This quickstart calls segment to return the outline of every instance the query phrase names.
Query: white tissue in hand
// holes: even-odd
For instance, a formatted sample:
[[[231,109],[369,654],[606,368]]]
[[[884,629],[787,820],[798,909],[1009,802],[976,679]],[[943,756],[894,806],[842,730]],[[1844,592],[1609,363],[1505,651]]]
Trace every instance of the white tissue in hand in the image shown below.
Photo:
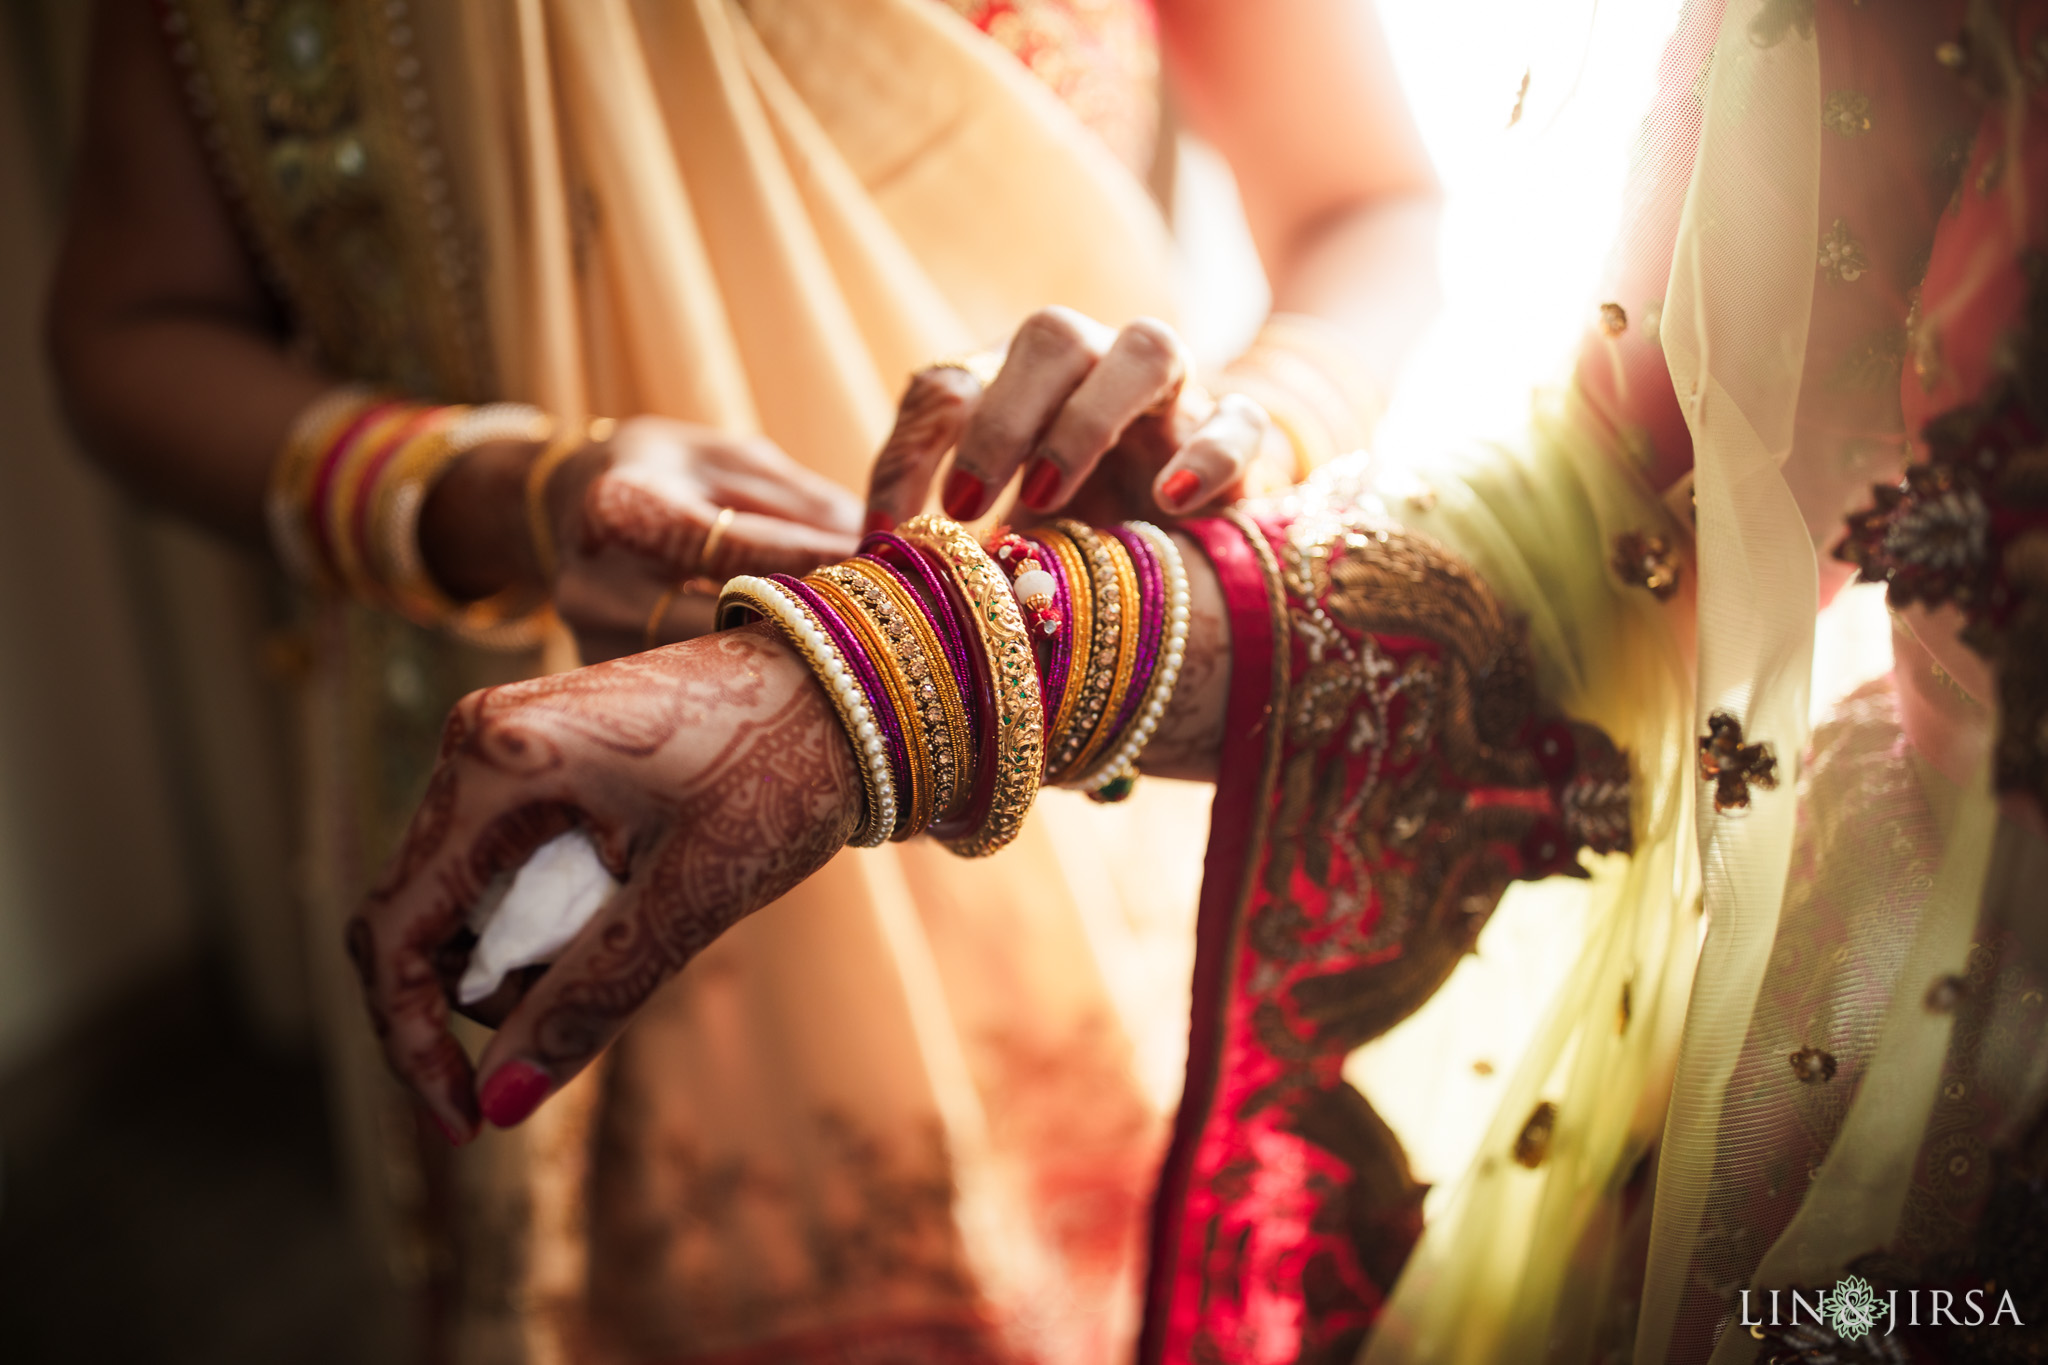
[[[535,849],[495,905],[488,890],[470,917],[470,927],[479,936],[457,991],[462,1004],[473,1004],[496,992],[508,972],[549,961],[572,939],[620,886],[605,868],[588,836],[580,828],[561,835]]]

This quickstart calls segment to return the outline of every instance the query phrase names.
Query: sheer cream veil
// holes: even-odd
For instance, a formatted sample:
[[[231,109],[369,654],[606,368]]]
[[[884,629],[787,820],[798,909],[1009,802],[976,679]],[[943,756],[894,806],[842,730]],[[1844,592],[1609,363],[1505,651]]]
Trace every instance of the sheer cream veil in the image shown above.
[[[1734,1325],[1742,1288],[1828,1287],[1859,1257],[1964,1235],[1941,1201],[1964,1205],[1989,1165],[1950,1103],[1965,1093],[2015,1117],[2039,1108],[2043,1063],[2038,931],[2022,931],[2023,887],[2044,868],[2041,845],[1998,819],[1983,762],[1992,709],[1978,698],[1921,704],[1941,671],[1901,626],[1898,667],[1811,724],[1816,615],[1843,576],[1825,553],[1871,482],[1896,478],[1910,447],[1898,408],[1899,341],[1874,380],[1845,381],[1855,327],[1904,338],[1909,299],[1887,312],[1828,269],[1830,233],[1863,232],[1893,213],[1906,155],[1873,138],[1823,181],[1824,137],[1885,72],[1929,67],[1939,34],[1898,6],[1841,7],[1855,62],[1825,81],[1813,0],[1699,0],[1677,25],[1707,26],[1698,64],[1667,63],[1664,94],[1645,120],[1631,180],[1686,185],[1676,224],[1624,224],[1615,273],[1671,259],[1655,330],[1693,443],[1692,481],[1658,497],[1628,429],[1587,401],[1582,386],[1543,404],[1521,443],[1424,452],[1355,492],[1457,547],[1525,613],[1552,694],[1631,750],[1636,784],[1636,852],[1571,890],[1585,938],[1575,966],[1540,1019],[1474,1159],[1428,1227],[1360,1361],[1751,1360],[1759,1341]],[[1752,785],[1748,807],[1719,811],[1697,768],[1696,742],[1713,716],[1731,717],[1778,759],[1776,786]],[[1616,533],[1654,530],[1685,546],[1685,592],[1661,609],[1617,581],[1608,561]],[[1932,985],[1968,982],[1969,1009],[1930,1008]],[[1900,251],[1924,265],[1940,198]],[[1826,1057],[1827,1081],[1800,1069],[1799,1056]],[[1911,107],[1878,108],[1871,118],[1914,119]]]
[[[1894,673],[1837,708],[1806,742],[1817,539],[1824,551],[1871,473],[1844,457],[1844,428],[1891,429],[1902,455],[1920,435],[1900,428],[1895,400],[1856,423],[1820,395],[1843,386],[1820,362],[1840,357],[1845,295],[1829,266],[1831,243],[1896,211],[1884,198],[1900,171],[1881,157],[1824,177],[1821,146],[1839,121],[1841,80],[1825,80],[1812,28],[1775,23],[1771,7],[1730,4],[1715,57],[1704,131],[1673,270],[1665,345],[1695,443],[1702,574],[1700,711],[1743,714],[1805,762],[1746,816],[1702,814],[1699,836],[1710,918],[1661,1154],[1656,1215],[1637,1358],[1749,1361],[1757,1341],[1735,1324],[1741,1289],[1826,1288],[1864,1258],[1895,1256],[1908,1268],[1968,1244],[1971,1204],[1990,1184],[1995,1142],[2012,1140],[2042,1100],[2040,982],[2037,887],[2048,849],[1999,816],[1989,793],[1990,695],[1931,705],[1927,693],[1977,675],[1949,626],[1897,620]],[[1953,91],[1934,39],[1962,39],[1993,59],[2011,52],[2000,7],[1974,2],[1937,19],[1947,30],[1922,34],[1915,18],[1862,38]],[[1945,110],[1901,100],[1890,116],[1939,128]],[[1811,1162],[1786,1173],[1788,1132],[1813,1142]],[[1938,200],[1912,247],[1924,262],[1941,208]],[[1816,1084],[1799,1059],[1824,1057],[1827,1079]],[[1917,320],[1897,319],[1910,350]],[[1885,740],[1883,757],[1855,750]]]

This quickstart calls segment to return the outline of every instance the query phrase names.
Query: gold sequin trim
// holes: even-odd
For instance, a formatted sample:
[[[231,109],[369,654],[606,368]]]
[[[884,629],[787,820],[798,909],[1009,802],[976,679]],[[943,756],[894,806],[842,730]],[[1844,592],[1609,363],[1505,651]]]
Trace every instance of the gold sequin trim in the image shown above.
[[[1869,133],[1872,127],[1870,116],[1871,101],[1868,96],[1854,90],[1840,90],[1828,96],[1822,111],[1822,121],[1825,128],[1847,139]]]
[[[1847,229],[1844,220],[1837,218],[1819,243],[1818,264],[1820,269],[1830,281],[1841,283],[1854,282],[1872,267],[1860,243]]]

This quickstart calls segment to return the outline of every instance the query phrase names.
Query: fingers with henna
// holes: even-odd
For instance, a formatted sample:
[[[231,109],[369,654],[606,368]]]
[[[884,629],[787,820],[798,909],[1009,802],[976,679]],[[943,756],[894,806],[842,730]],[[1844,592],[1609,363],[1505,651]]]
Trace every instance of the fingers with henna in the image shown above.
[[[857,538],[849,532],[822,529],[742,511],[729,520],[726,532],[713,552],[694,566],[693,574],[719,580],[737,573],[767,574],[777,572],[801,575],[820,566],[853,556],[858,546]]]
[[[613,544],[662,566],[676,579],[700,574],[715,577],[735,572],[801,572],[853,554],[857,543],[852,534],[746,511],[733,512],[709,559],[704,555],[719,513],[709,507],[683,508],[660,490],[629,476],[606,475],[593,482],[586,496],[586,554]]]
[[[519,1123],[612,1041],[650,994],[741,917],[768,903],[824,864],[845,843],[860,809],[859,786],[851,751],[819,689],[805,678],[779,709],[759,722],[741,726],[702,781],[679,793],[667,836],[640,859],[625,887],[535,984],[489,1044],[479,1062],[479,1106],[484,1119],[501,1127]]]
[[[708,461],[704,473],[710,492],[720,506],[794,522],[849,537],[857,534],[861,519],[861,503],[854,493],[795,460],[774,443],[756,437],[732,441],[729,459]]]
[[[1139,318],[1123,328],[1103,356],[1068,397],[1034,454],[1025,464],[1020,499],[1031,510],[1045,512],[1060,506],[1137,418],[1173,404],[1188,373],[1190,365],[1178,337],[1170,327],[1154,318]]]
[[[1070,309],[1048,308],[1032,315],[1019,328],[1010,345],[1003,367],[989,386],[960,439],[953,466],[942,489],[942,504],[948,516],[969,521],[985,512],[1025,459],[1033,452],[1059,412],[1116,341],[1116,332]]]
[[[863,531],[890,530],[923,509],[937,468],[947,451],[955,445],[982,397],[982,385],[974,375],[953,366],[931,367],[914,375],[900,402],[894,426],[876,460],[870,476]]]
[[[364,984],[367,1004],[389,1064],[427,1108],[453,1143],[472,1137],[479,1121],[468,1058],[452,1034],[437,955],[464,924],[469,908],[496,875],[521,863],[534,848],[568,827],[576,817],[560,804],[527,801],[507,807],[502,795],[517,789],[504,775],[534,776],[552,770],[551,746],[514,728],[491,725],[488,692],[467,697],[450,718],[436,772],[389,872],[347,930],[347,946]]]
[[[1242,395],[1226,394],[1219,399],[1216,410],[1191,436],[1160,471],[1153,484],[1155,500],[1168,515],[1187,515],[1235,495],[1271,430],[1270,419],[1258,404]]]
[[[649,995],[681,966],[684,959],[660,931],[667,907],[643,878],[628,884],[532,986],[487,1045],[477,1064],[476,1105],[484,1121],[502,1129],[519,1124],[609,1045]]]
[[[567,808],[543,804],[521,807],[496,820],[470,846],[467,858],[434,878],[440,894],[430,913],[411,921],[397,920],[395,936],[376,946],[374,978],[381,989],[375,993],[392,1025],[384,1040],[387,1059],[433,1113],[452,1143],[460,1144],[475,1133],[479,1112],[473,1090],[474,1076],[466,1053],[450,1031],[447,990],[452,973],[444,957],[473,906],[493,879],[521,865],[534,849],[576,823]],[[378,919],[374,909],[366,921]]]

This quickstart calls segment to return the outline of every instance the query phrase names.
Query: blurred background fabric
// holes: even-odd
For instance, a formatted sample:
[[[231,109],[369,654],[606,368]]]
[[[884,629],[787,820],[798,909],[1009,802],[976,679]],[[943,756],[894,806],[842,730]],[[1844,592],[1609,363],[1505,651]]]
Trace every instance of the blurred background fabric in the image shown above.
[[[0,1357],[11,1361],[379,1359],[377,1284],[351,1238],[309,1036],[305,976],[288,864],[293,818],[283,677],[299,654],[283,621],[281,589],[259,561],[128,503],[78,454],[57,406],[42,343],[41,304],[58,235],[90,7],[79,0],[5,0],[0,5]]]

